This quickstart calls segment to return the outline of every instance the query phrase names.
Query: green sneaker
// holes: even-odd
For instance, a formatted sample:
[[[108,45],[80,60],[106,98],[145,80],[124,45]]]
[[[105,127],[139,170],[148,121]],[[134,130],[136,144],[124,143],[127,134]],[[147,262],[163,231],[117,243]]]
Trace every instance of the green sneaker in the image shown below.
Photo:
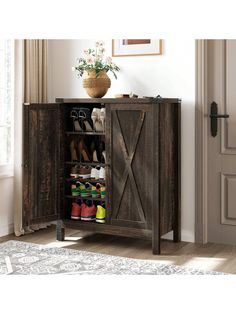
[[[103,206],[99,205],[97,207],[96,218],[96,222],[101,223],[105,223],[106,210]]]
[[[105,198],[106,196],[106,187],[105,186],[101,186],[100,189],[101,198]]]
[[[91,196],[92,192],[92,186],[93,188],[92,184],[91,184],[88,182],[84,183],[86,184],[81,184],[80,187],[80,193],[82,197],[87,197]]]
[[[93,198],[99,198],[100,196],[100,185],[99,187],[97,183],[95,187],[93,184],[91,193]]]
[[[80,182],[78,181],[72,181],[71,186],[71,192],[72,196],[79,196],[80,194]]]

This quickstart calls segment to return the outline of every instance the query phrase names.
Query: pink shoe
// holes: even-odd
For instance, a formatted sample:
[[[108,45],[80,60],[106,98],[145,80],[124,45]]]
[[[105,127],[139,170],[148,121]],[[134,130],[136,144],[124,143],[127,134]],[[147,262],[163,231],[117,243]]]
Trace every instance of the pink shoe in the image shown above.
[[[72,219],[80,220],[81,218],[81,206],[78,204],[74,202],[72,203],[71,218]]]
[[[84,203],[81,206],[81,220],[86,221],[94,221],[96,218],[96,209],[95,205],[91,204],[93,205],[89,206]]]

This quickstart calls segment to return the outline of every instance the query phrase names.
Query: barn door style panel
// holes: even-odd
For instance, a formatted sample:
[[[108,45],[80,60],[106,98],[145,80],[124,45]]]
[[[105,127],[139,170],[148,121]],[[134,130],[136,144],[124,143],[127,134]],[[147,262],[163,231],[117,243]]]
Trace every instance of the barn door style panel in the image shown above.
[[[29,105],[24,105],[24,179],[24,192],[23,201],[24,215],[23,220],[25,225],[54,220],[58,218],[59,190],[59,173],[60,121],[59,104],[31,104]]]
[[[140,104],[123,105],[113,104],[107,108],[109,135],[108,148],[108,154],[112,160],[110,168],[110,175],[111,185],[110,183],[111,205],[112,211],[110,214],[110,223],[114,225],[126,226],[133,228],[152,229],[153,181],[153,172],[152,155],[153,151],[152,138],[152,133],[151,106]]]

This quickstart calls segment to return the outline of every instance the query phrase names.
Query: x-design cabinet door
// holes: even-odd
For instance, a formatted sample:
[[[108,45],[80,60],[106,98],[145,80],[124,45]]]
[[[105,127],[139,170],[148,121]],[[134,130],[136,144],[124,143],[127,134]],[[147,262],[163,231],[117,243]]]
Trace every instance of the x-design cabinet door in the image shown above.
[[[152,229],[153,183],[153,120],[152,106],[148,104],[106,104],[106,150],[109,164],[107,173],[108,185],[108,194],[110,207],[108,210],[108,219],[110,224],[125,227],[145,229]]]

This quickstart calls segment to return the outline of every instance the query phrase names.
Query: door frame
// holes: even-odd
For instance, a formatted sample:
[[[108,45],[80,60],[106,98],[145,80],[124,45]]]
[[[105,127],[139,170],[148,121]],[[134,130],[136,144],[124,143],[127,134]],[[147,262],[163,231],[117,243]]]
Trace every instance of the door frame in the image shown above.
[[[196,89],[195,100],[196,104],[195,109],[195,242],[200,243],[208,243],[207,234],[207,208],[208,200],[207,171],[207,121],[206,117],[208,113],[207,106],[208,105],[207,101],[208,97],[207,92],[207,79],[208,75],[207,70],[208,66],[207,57],[207,40],[196,40],[195,46],[196,58]]]

